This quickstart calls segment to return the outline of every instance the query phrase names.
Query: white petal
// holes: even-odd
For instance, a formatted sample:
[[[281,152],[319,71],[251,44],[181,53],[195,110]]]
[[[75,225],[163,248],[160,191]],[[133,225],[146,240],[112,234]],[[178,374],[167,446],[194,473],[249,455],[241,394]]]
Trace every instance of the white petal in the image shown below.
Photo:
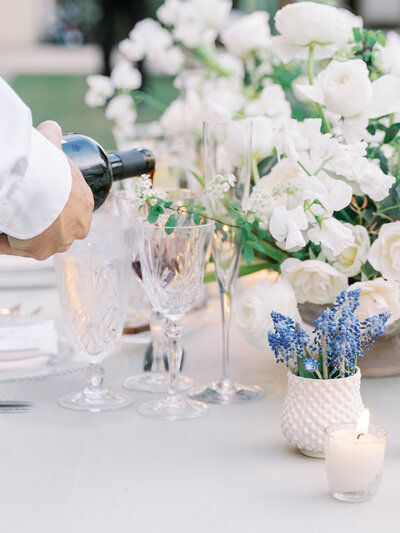
[[[390,75],[385,75],[372,83],[373,93],[373,98],[370,109],[369,116],[371,118],[376,118],[396,112],[400,112],[400,78]]]
[[[324,97],[321,85],[317,82],[313,85],[296,85],[296,89],[301,95],[307,99],[318,103],[324,105]]]

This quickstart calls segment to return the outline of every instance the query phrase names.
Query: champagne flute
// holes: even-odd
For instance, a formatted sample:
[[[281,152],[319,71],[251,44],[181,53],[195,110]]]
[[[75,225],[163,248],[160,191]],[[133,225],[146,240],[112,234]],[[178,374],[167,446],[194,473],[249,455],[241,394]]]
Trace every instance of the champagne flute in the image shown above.
[[[147,417],[168,420],[174,420],[198,417],[207,413],[207,407],[204,403],[182,398],[178,391],[178,379],[182,353],[182,317],[194,304],[201,290],[208,247],[213,230],[213,223],[194,224],[189,215],[179,217],[176,227],[166,227],[168,217],[160,217],[156,224],[144,222],[137,224],[137,240],[145,290],[154,309],[163,314],[166,319],[167,352],[168,356],[170,383],[168,394],[164,399],[139,406],[139,413]]]
[[[104,370],[101,364],[102,359],[115,348],[121,336],[126,313],[127,295],[126,288],[130,264],[133,230],[122,218],[109,215],[94,215],[89,235],[83,240],[75,241],[68,251],[55,257],[57,281],[63,315],[74,345],[83,355],[89,358],[90,362],[87,373],[89,384],[83,391],[70,393],[62,397],[59,401],[60,405],[67,408],[95,412],[123,407],[131,403],[131,397],[123,393],[111,391],[103,386]]]
[[[246,386],[231,380],[229,370],[229,332],[231,316],[231,305],[234,286],[237,279],[242,247],[241,230],[234,226],[228,216],[230,206],[232,202],[240,205],[249,194],[251,167],[251,122],[246,120],[241,121],[205,121],[204,126],[204,164],[208,210],[212,216],[227,223],[216,224],[212,242],[212,251],[221,301],[223,342],[222,375],[221,379],[206,386],[194,388],[189,394],[190,397],[200,401],[225,405],[235,403],[241,403],[260,398],[265,394],[258,385]]]

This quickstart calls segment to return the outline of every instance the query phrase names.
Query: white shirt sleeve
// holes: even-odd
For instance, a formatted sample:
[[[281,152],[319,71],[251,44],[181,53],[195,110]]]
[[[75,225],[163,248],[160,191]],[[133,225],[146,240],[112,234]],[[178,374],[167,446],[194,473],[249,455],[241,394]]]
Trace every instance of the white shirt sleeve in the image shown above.
[[[70,195],[72,178],[68,162],[65,154],[32,127],[32,119],[30,110],[9,86],[0,77],[0,231],[16,238],[27,239],[40,234],[53,223],[63,209]]]

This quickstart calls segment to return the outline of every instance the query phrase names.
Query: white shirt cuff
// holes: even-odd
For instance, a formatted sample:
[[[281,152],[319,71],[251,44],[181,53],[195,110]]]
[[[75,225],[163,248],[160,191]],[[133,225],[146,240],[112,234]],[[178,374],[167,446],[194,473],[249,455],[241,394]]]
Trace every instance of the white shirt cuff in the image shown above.
[[[14,182],[8,196],[7,209],[1,208],[0,230],[13,237],[23,239],[28,239],[40,234],[54,222],[61,212],[68,200],[70,194],[72,181],[70,168],[65,154],[42,135],[36,129],[32,127],[28,166],[24,175]]]

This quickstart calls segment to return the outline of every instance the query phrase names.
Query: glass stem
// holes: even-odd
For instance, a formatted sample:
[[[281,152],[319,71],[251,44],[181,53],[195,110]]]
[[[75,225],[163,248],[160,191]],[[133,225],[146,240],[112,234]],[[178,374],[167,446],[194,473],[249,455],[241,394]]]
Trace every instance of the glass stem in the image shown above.
[[[173,320],[167,319],[166,333],[167,337],[167,351],[169,368],[170,382],[168,396],[177,398],[177,387],[182,357],[182,328],[180,320]]]
[[[223,381],[230,381],[229,374],[229,334],[231,311],[231,292],[221,289],[220,295],[221,303],[222,320],[223,340]]]
[[[151,369],[151,373],[163,373],[164,340],[164,333],[163,324],[164,320],[161,314],[153,310],[150,317],[150,327],[152,339],[152,343],[153,359]]]
[[[89,382],[89,386],[84,391],[87,396],[93,399],[100,397],[103,391],[103,385],[105,373],[104,369],[101,365],[97,363],[91,362],[87,369],[87,378]]]

